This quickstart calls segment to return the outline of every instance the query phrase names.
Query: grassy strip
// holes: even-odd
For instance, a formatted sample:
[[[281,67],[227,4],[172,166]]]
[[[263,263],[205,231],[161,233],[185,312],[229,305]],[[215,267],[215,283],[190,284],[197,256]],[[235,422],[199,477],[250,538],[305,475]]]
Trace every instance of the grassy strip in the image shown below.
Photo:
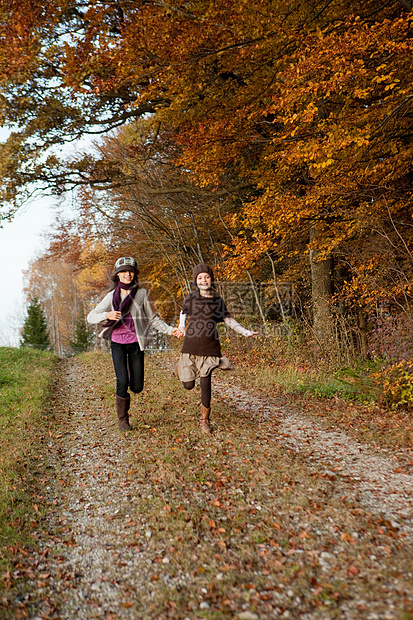
[[[380,378],[385,364],[383,360],[356,360],[350,365],[344,366],[335,359],[319,351],[312,350],[304,343],[294,342],[289,346],[284,340],[282,343],[269,336],[250,339],[234,334],[229,337],[225,331],[221,338],[222,350],[235,364],[236,368],[251,370],[254,387],[273,390],[286,395],[311,397],[317,399],[338,399],[360,405],[379,406],[382,400],[383,388]],[[175,347],[174,354],[178,358],[181,343],[172,343]]]
[[[260,383],[271,388],[277,387],[287,394],[299,394],[311,396],[317,398],[337,398],[362,404],[371,404],[377,402],[379,398],[378,388],[372,375],[379,371],[380,365],[367,362],[356,367],[341,368],[333,373],[327,369],[320,369],[308,364],[291,362],[278,367],[273,363],[260,369]]]
[[[394,408],[382,403],[382,388],[377,378],[383,367],[383,361],[361,361],[349,367],[336,368],[321,359],[317,363],[309,357],[305,359],[305,352],[297,350],[287,356],[285,352],[278,357],[269,351],[263,351],[259,344],[254,349],[254,342],[239,339],[233,343],[225,342],[225,354],[234,362],[236,369],[232,376],[241,385],[287,401],[289,405],[316,417],[328,427],[335,426],[341,427],[361,441],[384,447],[392,447],[411,448],[413,444],[413,417],[411,408]],[[407,470],[411,470],[410,464]]]
[[[317,617],[340,618],[346,608],[348,617],[379,617],[390,606],[395,618],[413,619],[413,589],[409,550],[395,526],[371,514],[359,504],[351,483],[342,475],[339,463],[335,471],[323,472],[311,467],[311,446],[304,446],[302,456],[291,453],[279,443],[276,423],[260,423],[259,412],[251,418],[216,401],[213,407],[214,435],[203,437],[198,430],[199,391],[185,392],[177,380],[155,365],[148,359],[145,390],[132,405],[132,423],[136,427],[124,440],[129,449],[130,463],[123,484],[137,499],[135,514],[129,505],[117,518],[125,519],[125,562],[129,553],[141,553],[148,557],[148,586],[137,601],[132,594],[129,606],[136,606],[137,618],[206,618],[210,619],[267,617]],[[108,391],[108,375],[113,374],[108,357],[83,357],[84,375],[93,374],[109,407],[113,408],[113,397]]]
[[[44,406],[51,382],[51,375],[56,357],[50,353],[32,349],[0,348],[0,550],[0,572],[3,576],[0,588],[8,586],[8,571],[11,567],[10,560],[17,547],[26,543],[29,524],[36,519],[37,507],[33,498],[33,491],[31,481],[36,472],[37,464],[41,460],[40,447],[42,440],[42,428],[44,424]]]
[[[335,426],[341,428],[361,441],[384,447],[401,448],[411,449],[413,442],[413,417],[411,409],[393,409],[380,405],[372,398],[371,402],[363,402],[360,396],[351,400],[344,398],[340,391],[327,393],[327,387],[331,388],[334,378],[324,384],[324,392],[313,385],[312,389],[301,389],[292,381],[290,386],[286,386],[284,382],[279,382],[279,374],[266,366],[250,364],[248,359],[241,356],[237,361],[237,369],[232,378],[242,385],[247,385],[252,389],[261,390],[266,394],[281,398],[297,409],[314,416],[327,427]]]
[[[312,349],[308,343],[292,342],[289,347],[285,341],[280,342],[269,337],[246,340],[239,336],[233,336],[230,338],[223,338],[224,349],[230,358],[245,362],[256,370],[260,382],[271,388],[273,387],[286,394],[311,396],[317,398],[337,398],[362,404],[378,404],[381,400],[383,391],[380,379],[384,364],[383,360],[354,360],[351,364],[345,365],[327,352]]]

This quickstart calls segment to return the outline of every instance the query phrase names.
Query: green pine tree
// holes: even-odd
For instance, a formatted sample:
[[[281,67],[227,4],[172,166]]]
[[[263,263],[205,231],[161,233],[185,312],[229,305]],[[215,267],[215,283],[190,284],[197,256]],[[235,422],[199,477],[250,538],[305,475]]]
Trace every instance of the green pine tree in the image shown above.
[[[92,343],[94,339],[94,335],[87,324],[85,315],[83,309],[79,314],[76,322],[75,335],[75,340],[70,342],[71,348],[75,354],[80,353],[86,351],[90,348]]]
[[[33,297],[30,301],[27,311],[27,317],[23,326],[20,342],[21,346],[29,346],[40,349],[48,349],[50,346],[50,340],[47,328],[47,324],[44,312],[37,297]]]

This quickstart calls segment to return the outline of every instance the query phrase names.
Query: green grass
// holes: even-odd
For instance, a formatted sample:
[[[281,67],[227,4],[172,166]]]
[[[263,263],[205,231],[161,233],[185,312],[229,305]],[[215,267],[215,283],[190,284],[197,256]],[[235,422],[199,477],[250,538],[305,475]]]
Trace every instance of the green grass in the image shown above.
[[[26,525],[36,516],[30,483],[36,469],[35,463],[39,458],[44,421],[44,412],[45,400],[48,393],[55,359],[53,354],[34,349],[0,348],[0,550],[0,573],[3,574],[9,567],[8,557],[13,553],[13,547],[22,545],[27,534]]]
[[[282,365],[269,367],[264,365],[257,369],[255,381],[258,387],[276,388],[287,394],[299,394],[311,396],[318,398],[331,398],[338,397],[345,400],[358,402],[366,404],[376,402],[379,397],[378,389],[373,374],[379,370],[379,365],[369,362],[361,363],[354,367],[341,368],[332,372],[326,369],[318,369],[313,366],[301,366],[293,362],[289,362]]]

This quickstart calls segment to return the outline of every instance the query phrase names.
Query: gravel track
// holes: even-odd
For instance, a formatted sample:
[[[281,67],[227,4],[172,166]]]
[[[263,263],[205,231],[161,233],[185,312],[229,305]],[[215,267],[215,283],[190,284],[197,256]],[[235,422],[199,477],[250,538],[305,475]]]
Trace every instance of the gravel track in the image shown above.
[[[26,611],[14,616],[36,620],[85,620],[91,618],[110,620],[130,620],[159,617],[153,611],[149,614],[153,593],[151,578],[154,561],[169,562],[165,549],[154,550],[149,543],[151,536],[150,526],[139,515],[139,497],[152,492],[150,482],[140,482],[138,490],[127,475],[127,454],[130,449],[128,434],[121,435],[114,430],[114,413],[106,409],[97,390],[81,376],[76,358],[62,362],[60,386],[56,395],[54,414],[63,413],[68,423],[48,439],[48,479],[44,492],[44,503],[47,507],[47,525],[32,533],[37,542],[37,551],[32,568],[26,571],[27,592],[13,603]],[[393,456],[410,459],[409,451],[375,451],[338,430],[326,430],[313,419],[264,394],[254,394],[238,385],[231,375],[217,372],[214,376],[214,400],[223,402],[237,413],[251,420],[257,430],[274,421],[277,429],[274,442],[301,458],[309,472],[328,479],[344,494],[351,495],[372,513],[386,518],[394,530],[401,533],[409,545],[413,532],[413,475],[397,471],[400,466]],[[303,615],[285,610],[262,616],[246,611],[230,616],[241,620],[268,618],[326,619],[339,617],[348,620],[359,620],[352,607],[343,607],[341,616],[318,612]],[[165,571],[162,578],[164,587],[178,589],[191,583],[191,574],[181,572],[171,577]],[[393,612],[389,602],[389,609],[380,614],[375,611],[359,616],[373,620],[397,620],[400,616]],[[193,615],[164,616],[189,620],[212,617],[200,611]],[[158,355],[157,362],[168,372],[172,371],[171,361]],[[331,561],[332,555],[325,552],[326,562]]]
[[[412,463],[413,455],[409,450],[374,449],[355,440],[344,432],[336,430],[325,430],[317,421],[295,411],[282,403],[279,399],[269,398],[262,394],[257,396],[239,386],[221,373],[214,376],[214,389],[227,403],[256,420],[257,424],[265,424],[267,420],[276,420],[280,423],[278,437],[280,444],[303,456],[309,469],[321,473],[333,480],[351,480],[358,501],[372,512],[383,517],[392,522],[393,526],[400,529],[411,537],[413,533],[413,477],[412,473],[396,471],[401,469],[399,459]]]

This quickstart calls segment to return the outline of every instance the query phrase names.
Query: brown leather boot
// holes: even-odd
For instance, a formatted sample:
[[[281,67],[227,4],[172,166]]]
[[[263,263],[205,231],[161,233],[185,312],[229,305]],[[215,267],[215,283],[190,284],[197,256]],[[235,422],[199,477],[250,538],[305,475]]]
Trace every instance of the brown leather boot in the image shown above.
[[[211,408],[207,408],[203,405],[201,403],[201,413],[200,424],[200,428],[202,432],[207,434],[211,434],[211,428],[209,423],[209,419]]]
[[[130,406],[130,395],[128,394],[127,398],[123,398],[117,395],[116,396],[116,401],[118,422],[119,430],[123,431],[127,431],[131,428],[129,424],[129,417],[128,413]]]

